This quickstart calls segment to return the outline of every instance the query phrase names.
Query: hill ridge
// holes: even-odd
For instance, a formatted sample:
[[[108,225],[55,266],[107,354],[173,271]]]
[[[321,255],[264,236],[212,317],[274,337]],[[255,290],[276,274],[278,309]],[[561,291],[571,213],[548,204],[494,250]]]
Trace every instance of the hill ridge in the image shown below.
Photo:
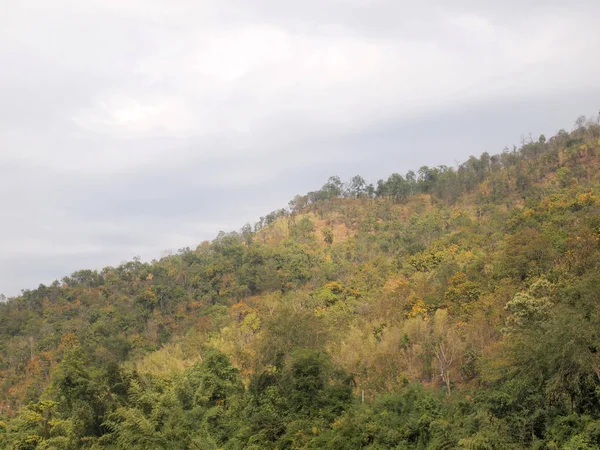
[[[0,304],[0,448],[367,448],[593,448],[600,443],[600,359],[597,355],[600,246],[600,124],[578,120],[575,130],[526,142],[519,149],[471,158],[456,167],[426,167],[369,184],[358,175],[345,183],[333,176],[320,189],[294,198],[286,209],[279,209],[237,232],[219,234],[214,240],[146,264],[138,259],[98,271],[83,270]]]

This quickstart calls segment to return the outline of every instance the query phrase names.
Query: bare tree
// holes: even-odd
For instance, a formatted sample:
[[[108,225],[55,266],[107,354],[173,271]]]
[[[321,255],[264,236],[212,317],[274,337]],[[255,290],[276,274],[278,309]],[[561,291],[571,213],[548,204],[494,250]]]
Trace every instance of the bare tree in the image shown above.
[[[462,355],[464,351],[464,343],[455,327],[452,327],[448,322],[448,312],[444,309],[438,309],[434,315],[432,335],[433,352],[438,364],[438,368],[440,372],[440,376],[446,387],[448,395],[451,395],[452,371],[454,365]]]

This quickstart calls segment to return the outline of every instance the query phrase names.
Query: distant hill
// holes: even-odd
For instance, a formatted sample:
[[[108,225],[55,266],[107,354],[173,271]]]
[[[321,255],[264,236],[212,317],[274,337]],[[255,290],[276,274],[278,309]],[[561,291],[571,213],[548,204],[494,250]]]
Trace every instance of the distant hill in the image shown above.
[[[457,167],[423,167],[370,184],[358,175],[347,182],[332,176],[321,189],[294,198],[287,206],[234,233],[220,233],[214,240],[148,264],[135,260],[99,271],[84,270],[0,304],[0,449],[138,449],[600,449],[600,123],[579,118],[573,131],[529,141],[517,149],[471,157]]]

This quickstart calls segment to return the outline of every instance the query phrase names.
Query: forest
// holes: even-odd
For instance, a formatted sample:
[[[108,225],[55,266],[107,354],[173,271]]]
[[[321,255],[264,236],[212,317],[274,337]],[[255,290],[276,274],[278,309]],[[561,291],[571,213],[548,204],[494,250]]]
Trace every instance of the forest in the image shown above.
[[[332,176],[319,190],[295,197],[288,205],[233,233],[221,233],[213,240],[148,263],[137,259],[100,270],[83,270],[0,303],[0,449],[228,449],[370,449],[463,450],[526,449],[571,450],[600,449],[600,120],[579,117],[571,131],[560,130],[554,137],[525,138],[520,147],[472,157],[455,167],[425,167],[370,183],[358,175],[346,182]]]

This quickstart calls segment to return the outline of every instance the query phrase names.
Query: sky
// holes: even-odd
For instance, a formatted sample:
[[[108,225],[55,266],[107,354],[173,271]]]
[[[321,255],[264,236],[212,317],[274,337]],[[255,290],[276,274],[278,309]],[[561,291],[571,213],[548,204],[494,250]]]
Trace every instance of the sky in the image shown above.
[[[233,231],[288,203],[294,195],[317,189],[334,173],[346,179],[359,173],[370,182],[425,165],[453,165],[481,152],[497,153],[521,141],[522,136],[552,135],[561,128],[571,129],[578,115],[595,116],[600,108],[600,33],[596,30],[600,15],[599,1],[379,0],[169,0],[0,0],[0,291],[9,297],[85,268],[98,269],[140,256],[145,262],[215,237],[220,230]]]

